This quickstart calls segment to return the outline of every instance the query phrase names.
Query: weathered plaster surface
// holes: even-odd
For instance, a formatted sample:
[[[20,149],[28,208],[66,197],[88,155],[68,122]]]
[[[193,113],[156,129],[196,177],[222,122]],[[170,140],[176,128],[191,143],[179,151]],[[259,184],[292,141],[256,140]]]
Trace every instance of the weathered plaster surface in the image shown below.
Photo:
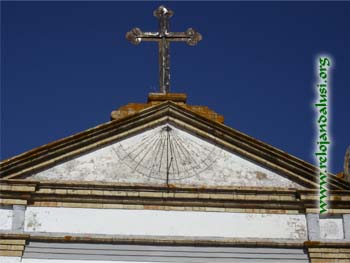
[[[342,218],[325,218],[319,220],[320,226],[320,233],[321,239],[344,239],[343,222]]]
[[[0,206],[0,230],[10,230],[12,228],[12,224],[13,210],[9,208],[1,208]]]
[[[22,205],[13,205],[13,215],[12,226],[12,230],[19,231],[23,231],[24,227],[24,223],[25,213],[26,206]]]
[[[17,263],[24,262],[24,260],[22,260],[22,262],[20,257],[12,257],[4,256],[0,256],[0,262],[3,263]]]
[[[25,231],[34,232],[58,232],[126,235],[185,236],[212,237],[234,237],[241,238],[245,237],[258,238],[277,238],[306,239],[306,219],[304,215],[268,214],[226,213],[217,212],[163,211],[149,210],[105,209],[63,208],[35,207],[28,207],[26,211]]]
[[[307,225],[308,229],[308,239],[311,240],[319,240],[320,238],[320,231],[319,218],[319,214],[306,214]]]
[[[350,240],[350,214],[344,214],[343,217],[343,222],[344,236],[346,240]]]
[[[36,174],[33,179],[52,180],[76,180],[133,183],[165,183],[168,174],[170,184],[187,184],[209,186],[258,186],[267,187],[282,187],[301,188],[301,186],[272,171],[225,150],[214,144],[172,126],[168,125],[169,129],[163,125],[105,147],[68,161]]]

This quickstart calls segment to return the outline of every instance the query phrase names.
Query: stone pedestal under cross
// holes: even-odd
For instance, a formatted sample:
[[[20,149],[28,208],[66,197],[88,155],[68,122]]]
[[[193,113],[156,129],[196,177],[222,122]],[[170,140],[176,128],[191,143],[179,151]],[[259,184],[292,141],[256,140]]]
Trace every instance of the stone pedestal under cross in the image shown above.
[[[159,6],[154,12],[154,16],[158,18],[159,22],[159,32],[143,32],[138,28],[134,28],[126,34],[126,38],[132,43],[136,45],[144,41],[151,41],[158,42],[159,46],[159,75],[160,93],[170,93],[170,54],[169,50],[171,41],[179,41],[186,42],[188,45],[193,46],[197,44],[202,38],[201,34],[197,32],[192,28],[187,29],[186,32],[169,32],[169,19],[173,16],[174,12],[171,10],[163,6]]]

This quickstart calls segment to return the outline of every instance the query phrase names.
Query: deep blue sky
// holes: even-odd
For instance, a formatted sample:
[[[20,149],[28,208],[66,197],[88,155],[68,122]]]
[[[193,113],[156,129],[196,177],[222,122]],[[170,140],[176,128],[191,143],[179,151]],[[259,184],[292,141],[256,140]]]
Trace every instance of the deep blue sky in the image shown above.
[[[336,66],[332,73],[332,108],[331,115],[332,129],[332,172],[341,172],[346,147],[350,144],[350,78],[350,2],[342,2],[168,2],[168,6],[176,12],[170,24],[173,31],[182,31],[194,26],[203,36],[203,41],[193,48],[182,43],[176,43],[171,46],[171,78],[172,92],[187,92],[189,104],[208,106],[224,116],[226,124],[314,164],[313,154],[315,131],[315,113],[312,104],[315,99],[315,76],[314,61],[317,54],[324,52],[331,54],[335,60]],[[145,102],[149,92],[158,90],[158,69],[157,44],[145,42],[136,47],[125,40],[125,33],[133,27],[137,26],[146,31],[157,31],[157,21],[152,14],[159,2],[1,2],[1,159],[5,159],[36,147],[73,134],[107,121],[111,111],[130,102]]]

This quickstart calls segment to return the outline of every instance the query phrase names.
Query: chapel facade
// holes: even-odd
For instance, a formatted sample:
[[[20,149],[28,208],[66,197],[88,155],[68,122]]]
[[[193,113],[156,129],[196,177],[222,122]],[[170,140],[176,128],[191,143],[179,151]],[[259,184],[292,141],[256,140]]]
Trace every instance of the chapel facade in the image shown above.
[[[160,53],[160,93],[149,93],[146,103],[130,103],[111,112],[110,121],[68,137],[42,146],[0,162],[0,263],[63,263],[168,262],[308,263],[350,262],[350,183],[332,174],[328,174],[328,202],[329,210],[327,216],[320,216],[318,205],[319,195],[318,172],[317,167],[263,142],[255,139],[224,124],[224,117],[208,107],[188,104],[186,94],[170,92],[168,61],[170,41],[183,41],[192,46],[202,39],[201,35],[192,28],[182,33],[167,32],[167,22],[174,12],[161,6],[154,13],[159,20],[160,30],[154,33],[134,29],[127,34],[128,40],[135,44],[144,41],[155,41],[159,43]]]

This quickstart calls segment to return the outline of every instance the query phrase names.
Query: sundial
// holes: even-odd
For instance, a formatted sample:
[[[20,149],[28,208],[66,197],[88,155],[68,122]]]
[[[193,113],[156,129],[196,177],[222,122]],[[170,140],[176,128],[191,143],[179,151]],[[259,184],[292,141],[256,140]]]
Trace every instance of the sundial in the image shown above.
[[[220,152],[221,148],[214,144],[206,142],[171,125],[165,124],[136,136],[131,140],[122,141],[116,144],[113,148],[119,159],[134,172],[146,177],[169,183],[178,181],[196,176],[200,176],[202,172],[211,168]]]

